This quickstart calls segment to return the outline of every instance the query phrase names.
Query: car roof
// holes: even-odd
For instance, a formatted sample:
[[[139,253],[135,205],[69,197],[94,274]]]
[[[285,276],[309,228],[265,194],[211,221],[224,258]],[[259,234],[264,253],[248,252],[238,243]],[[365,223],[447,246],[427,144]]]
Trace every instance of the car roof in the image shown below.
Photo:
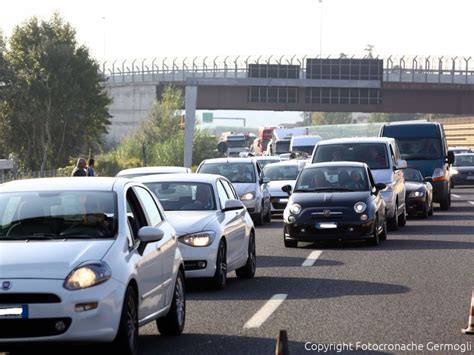
[[[367,164],[359,162],[345,161],[337,161],[335,162],[328,162],[318,163],[308,164],[303,168],[305,169],[321,167],[358,167],[362,168],[367,166]]]
[[[405,121],[387,122],[383,124],[389,126],[404,125],[439,125],[439,123],[437,122],[431,122],[424,120],[413,120],[409,121]]]
[[[206,164],[223,163],[255,163],[256,161],[254,157],[248,157],[244,158],[240,157],[229,157],[227,158],[221,158],[207,159],[202,162],[202,164]]]
[[[469,156],[473,156],[474,154],[474,152],[464,152],[462,153],[456,154],[456,157]]]
[[[396,140],[394,138],[384,137],[357,137],[353,138],[339,138],[324,140],[319,142],[317,146],[324,145],[338,144],[357,143],[392,143]]]
[[[110,177],[57,177],[55,178],[43,178],[19,180],[11,181],[0,185],[0,192],[37,191],[112,191],[117,187],[123,187],[125,184],[130,182],[130,180],[124,178]]]
[[[264,168],[264,169],[269,166],[298,166],[306,164],[308,162],[305,160],[298,160],[294,159],[292,160],[278,161],[278,162],[267,164]]]
[[[157,173],[173,173],[184,172],[189,171],[189,169],[184,167],[174,166],[151,166],[149,167],[142,167],[126,169],[119,171],[116,176],[119,176],[135,174],[143,174],[150,173],[148,174]]]
[[[257,160],[257,161],[262,160],[272,160],[279,161],[281,160],[279,156],[258,156],[253,158]]]
[[[138,181],[145,184],[152,182],[173,182],[171,181],[180,182],[191,182],[208,183],[213,184],[217,178],[225,178],[219,175],[211,174],[200,173],[198,174],[164,174],[150,175],[133,178],[134,181]]]

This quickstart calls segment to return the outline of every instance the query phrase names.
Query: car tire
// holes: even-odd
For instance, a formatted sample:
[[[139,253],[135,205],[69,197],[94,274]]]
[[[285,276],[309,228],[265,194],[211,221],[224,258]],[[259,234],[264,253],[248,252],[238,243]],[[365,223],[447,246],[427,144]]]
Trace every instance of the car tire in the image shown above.
[[[374,229],[373,237],[367,240],[367,243],[371,246],[378,246],[380,241],[379,237],[378,228],[378,218],[375,222]]]
[[[391,231],[397,231],[398,229],[398,224],[399,220],[396,211],[395,213],[393,217],[388,219],[387,221],[388,225],[388,229]],[[397,212],[398,210],[398,206],[396,206],[396,210]]]
[[[249,235],[248,256],[246,263],[243,267],[236,269],[236,274],[238,278],[244,278],[249,279],[254,277],[255,276],[256,268],[256,254],[255,237],[253,232]]]
[[[118,331],[113,343],[114,351],[116,353],[130,355],[138,355],[138,339],[139,335],[138,316],[138,298],[135,289],[130,285],[126,288]]]
[[[400,227],[404,227],[406,224],[407,218],[406,213],[406,209],[404,206],[402,214],[401,213],[398,217],[398,224]]]
[[[272,218],[271,209],[271,208],[269,205],[268,208],[267,212],[264,217],[263,219],[265,223],[270,223]]]
[[[432,202],[431,200],[430,208],[428,214],[429,216],[433,216],[434,212],[433,200]]]
[[[259,213],[254,215],[253,218],[255,225],[262,226],[264,222],[264,210],[263,205],[262,203],[261,209]]]
[[[163,317],[156,320],[156,322],[159,332],[163,335],[179,335],[183,332],[185,324],[186,305],[185,294],[185,282],[183,273],[180,269],[178,272],[174,289],[172,303],[169,311],[167,315]]]
[[[387,223],[385,220],[383,224],[383,229],[379,236],[379,238],[382,242],[383,241],[387,240],[387,234],[388,236],[387,227]]]
[[[225,242],[221,238],[218,248],[216,262],[216,270],[213,279],[212,278],[213,285],[216,289],[221,290],[225,288],[226,284],[227,275],[226,250],[226,246]]]
[[[440,203],[440,206],[441,210],[448,210],[450,205],[450,194],[446,194],[446,197],[445,195]]]
[[[426,198],[425,205],[425,207],[423,211],[421,216],[423,219],[427,219],[430,214],[430,208],[428,198]]]

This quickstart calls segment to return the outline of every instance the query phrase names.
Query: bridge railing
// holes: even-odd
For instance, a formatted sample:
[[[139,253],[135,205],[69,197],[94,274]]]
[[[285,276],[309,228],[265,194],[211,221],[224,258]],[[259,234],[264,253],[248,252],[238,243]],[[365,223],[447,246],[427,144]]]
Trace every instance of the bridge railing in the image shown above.
[[[161,81],[174,82],[185,81],[189,78],[247,78],[250,64],[260,64],[299,65],[299,78],[306,78],[306,59],[311,56],[286,56],[252,56],[200,57],[139,59],[105,62],[100,66],[107,83],[157,82]],[[377,59],[383,59],[383,79],[387,82],[474,84],[474,59],[470,57],[454,57],[390,56]],[[326,57],[322,59],[355,59],[355,57],[336,58]]]

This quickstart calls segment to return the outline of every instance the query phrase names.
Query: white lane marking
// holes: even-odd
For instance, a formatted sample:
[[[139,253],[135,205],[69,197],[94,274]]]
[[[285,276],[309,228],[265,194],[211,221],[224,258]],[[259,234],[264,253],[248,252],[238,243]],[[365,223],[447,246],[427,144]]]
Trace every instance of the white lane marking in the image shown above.
[[[322,253],[322,251],[318,250],[311,252],[307,258],[302,264],[303,267],[308,267],[313,266],[316,261],[320,256]]]
[[[245,323],[244,327],[245,329],[258,328],[270,317],[283,302],[287,298],[288,294],[275,294]]]
[[[474,201],[468,201],[469,204],[474,205]]]
[[[456,198],[460,198],[461,196],[455,194],[451,194],[452,196]]]

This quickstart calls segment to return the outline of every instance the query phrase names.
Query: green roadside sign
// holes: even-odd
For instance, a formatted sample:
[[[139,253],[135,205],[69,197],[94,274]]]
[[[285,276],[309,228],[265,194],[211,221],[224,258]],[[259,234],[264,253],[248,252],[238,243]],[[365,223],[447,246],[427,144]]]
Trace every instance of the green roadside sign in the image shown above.
[[[212,123],[213,121],[213,113],[211,112],[204,112],[202,115],[202,119],[203,123]]]

